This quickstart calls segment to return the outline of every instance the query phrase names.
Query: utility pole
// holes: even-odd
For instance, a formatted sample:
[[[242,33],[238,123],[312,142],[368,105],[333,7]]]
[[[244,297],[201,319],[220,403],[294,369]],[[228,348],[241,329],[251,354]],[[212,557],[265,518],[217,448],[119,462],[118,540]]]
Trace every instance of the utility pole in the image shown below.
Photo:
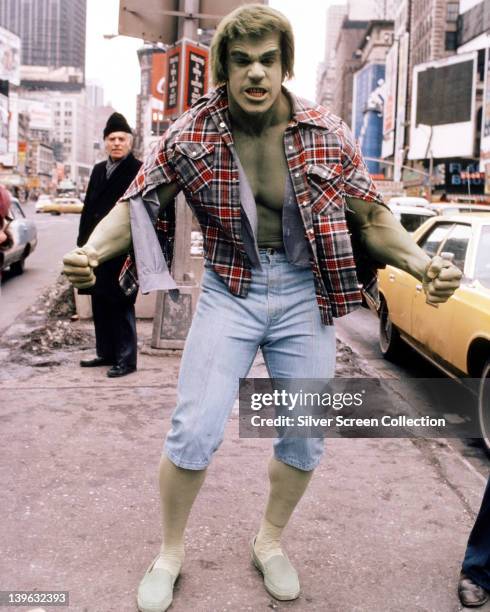
[[[159,291],[157,294],[151,346],[158,349],[183,349],[188,330],[190,326],[198,295],[199,289],[191,269],[190,247],[191,243],[192,219],[192,211],[186,204],[183,194],[179,193],[175,202],[176,209],[175,214],[176,229],[172,273],[179,292],[178,297],[173,299],[169,292]],[[181,17],[178,30],[181,34],[180,38],[186,38],[192,41],[197,40],[197,18],[193,17],[199,12],[199,0],[180,0],[180,8],[186,15]]]

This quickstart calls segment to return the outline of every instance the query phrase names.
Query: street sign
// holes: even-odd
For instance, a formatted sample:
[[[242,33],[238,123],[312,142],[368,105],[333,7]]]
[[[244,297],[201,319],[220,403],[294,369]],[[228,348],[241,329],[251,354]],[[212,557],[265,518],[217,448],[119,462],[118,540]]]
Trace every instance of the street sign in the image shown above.
[[[119,33],[123,35],[141,38],[149,42],[161,42],[169,45],[174,44],[179,37],[178,28],[178,18],[186,18],[195,20],[196,28],[209,29],[215,28],[222,17],[241,5],[253,3],[265,4],[265,0],[256,2],[252,1],[232,0],[200,0],[198,11],[193,13],[183,10],[179,10],[179,0],[124,0],[120,0],[119,19]]]
[[[208,64],[209,52],[207,48],[189,43],[185,45],[184,58],[185,73],[184,84],[183,110],[186,111],[207,91],[208,79]]]
[[[187,40],[183,40],[167,50],[167,73],[168,77],[165,92],[165,101],[164,114],[166,118],[176,118],[191,107],[207,90],[208,82],[208,67],[209,49]]]
[[[145,0],[144,3],[139,0],[121,0],[119,8],[119,33],[123,35],[131,36],[143,39],[150,42],[161,42],[167,44],[173,44],[177,39],[178,16],[176,15],[179,5],[179,0]]]
[[[180,106],[182,77],[181,79],[182,69],[182,45],[180,43],[167,51],[167,69],[166,71],[168,76],[166,86],[164,112],[165,117],[171,117],[181,115]]]

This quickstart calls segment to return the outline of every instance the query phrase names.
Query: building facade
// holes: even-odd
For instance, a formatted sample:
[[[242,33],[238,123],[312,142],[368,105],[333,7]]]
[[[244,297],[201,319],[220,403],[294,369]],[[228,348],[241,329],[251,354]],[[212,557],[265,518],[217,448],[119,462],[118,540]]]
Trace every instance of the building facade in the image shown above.
[[[347,13],[349,20],[355,21],[362,20],[366,21],[383,20],[393,20],[399,0],[348,0],[347,5]]]
[[[22,43],[22,65],[45,66],[52,68],[68,66],[80,69],[84,74],[85,64],[86,4],[86,0],[0,0],[0,25],[20,36]]]
[[[369,23],[366,21],[351,21],[345,18],[342,24],[337,41],[335,52],[336,76],[333,92],[333,98],[331,110],[345,121],[349,126],[351,125],[353,101],[353,79],[354,73],[358,71],[362,64],[361,54],[356,53],[368,27]]]
[[[336,55],[336,44],[343,21],[346,15],[346,9],[345,5],[333,5],[327,11],[327,19],[326,30],[325,51],[324,60],[319,65],[317,82],[316,101],[328,108],[332,108],[333,104],[336,79],[337,74]]]
[[[459,1],[450,0],[412,0],[411,5],[410,30],[411,34],[410,61],[411,66],[430,61],[438,60],[455,53],[457,48],[457,26],[459,11]]]

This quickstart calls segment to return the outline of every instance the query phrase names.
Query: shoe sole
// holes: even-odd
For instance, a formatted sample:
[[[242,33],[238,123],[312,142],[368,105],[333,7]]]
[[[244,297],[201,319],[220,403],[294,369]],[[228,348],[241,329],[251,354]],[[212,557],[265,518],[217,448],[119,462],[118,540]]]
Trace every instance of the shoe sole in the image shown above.
[[[173,597],[169,599],[168,603],[164,601],[163,606],[155,607],[147,607],[143,605],[141,605],[137,600],[137,604],[138,610],[140,612],[163,612],[168,609],[171,605],[173,601]]]
[[[284,593],[280,593],[274,590],[266,581],[264,568],[262,564],[258,558],[255,553],[254,546],[255,539],[251,544],[251,555],[252,561],[257,570],[261,573],[264,579],[264,586],[268,593],[276,599],[280,601],[288,601],[297,599],[299,596],[301,591],[300,588],[297,592],[288,594]]]

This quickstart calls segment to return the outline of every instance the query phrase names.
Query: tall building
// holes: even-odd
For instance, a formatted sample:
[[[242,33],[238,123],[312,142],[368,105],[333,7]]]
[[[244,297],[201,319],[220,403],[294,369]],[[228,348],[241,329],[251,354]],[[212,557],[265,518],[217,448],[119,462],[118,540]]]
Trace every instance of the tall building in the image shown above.
[[[62,163],[65,177],[71,179],[81,190],[86,186],[95,157],[93,130],[94,109],[87,102],[86,92],[34,91],[21,90],[24,99],[41,101],[51,109],[52,127],[50,144],[52,147],[57,161]]]
[[[347,12],[349,20],[355,21],[360,20],[372,21],[375,20],[393,20],[395,15],[397,5],[400,0],[348,0]]]
[[[318,76],[316,98],[317,102],[331,109],[333,103],[334,91],[336,79],[336,67],[335,54],[337,39],[344,19],[346,15],[346,5],[333,5],[327,11],[327,17],[325,51],[324,61],[320,64]]]
[[[362,68],[354,74],[353,94],[352,127],[354,135],[359,141],[363,155],[372,158],[380,158],[382,153],[384,104],[386,96],[385,80],[386,60],[388,53],[393,41],[393,21],[383,20],[374,20],[369,22],[368,27],[355,55],[360,56],[362,64]],[[367,160],[368,169],[372,174],[385,175],[384,166],[373,160]]]
[[[459,0],[411,0],[411,21],[410,26],[411,38],[410,63],[411,67],[424,62],[438,60],[454,54],[457,48],[457,25],[459,13]]]
[[[369,25],[369,21],[351,21],[346,17],[343,22],[337,41],[335,62],[337,67],[335,85],[333,92],[333,101],[331,110],[345,121],[349,125],[351,126],[353,101],[353,79],[354,73],[358,71],[362,64],[361,54],[357,52]]]
[[[86,83],[86,87],[87,99],[89,105],[93,107],[100,107],[104,105],[104,88],[96,81],[92,82]]]
[[[86,5],[86,0],[0,0],[0,25],[20,36],[22,43],[22,64],[32,66],[45,66],[50,68],[69,67],[77,68],[84,73],[85,67]]]

